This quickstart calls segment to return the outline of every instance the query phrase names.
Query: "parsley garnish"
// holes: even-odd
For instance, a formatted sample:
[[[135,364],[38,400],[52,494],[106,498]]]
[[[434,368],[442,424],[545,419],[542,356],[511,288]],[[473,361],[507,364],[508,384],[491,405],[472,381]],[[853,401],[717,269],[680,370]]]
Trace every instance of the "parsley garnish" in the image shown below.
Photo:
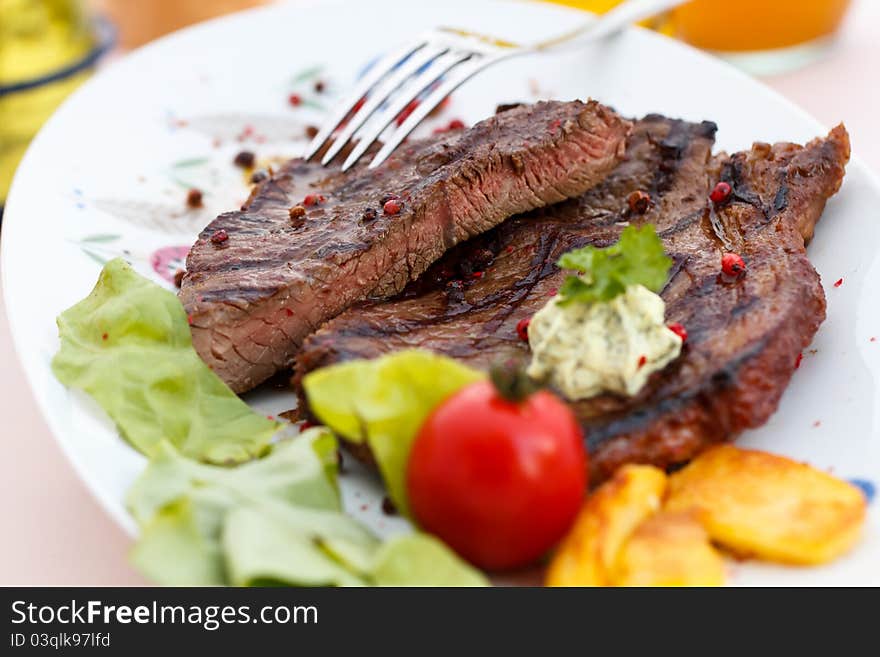
[[[569,275],[559,290],[562,299],[560,303],[608,301],[625,292],[627,286],[639,284],[654,292],[658,292],[666,282],[672,261],[665,253],[662,242],[657,235],[653,225],[648,224],[640,228],[628,226],[624,229],[618,242],[606,248],[588,246],[565,253],[558,261],[560,268],[578,271],[581,275]]]

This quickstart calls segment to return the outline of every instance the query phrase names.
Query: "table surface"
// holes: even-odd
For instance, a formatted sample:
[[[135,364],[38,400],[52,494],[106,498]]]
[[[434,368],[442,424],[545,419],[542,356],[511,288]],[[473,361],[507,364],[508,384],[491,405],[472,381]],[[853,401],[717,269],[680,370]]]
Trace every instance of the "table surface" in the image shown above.
[[[0,412],[3,440],[10,446],[0,464],[0,517],[4,526],[0,546],[0,585],[138,585],[147,583],[127,564],[126,556],[131,546],[130,539],[106,515],[79,480],[55,442],[37,408],[12,345],[4,306],[0,295]],[[880,44],[875,27],[880,23],[880,3],[869,0],[857,0],[832,51],[820,62],[796,72],[764,79],[768,84],[830,126],[844,120],[852,136],[855,151],[873,170],[880,172],[880,129],[875,112],[880,105]]]

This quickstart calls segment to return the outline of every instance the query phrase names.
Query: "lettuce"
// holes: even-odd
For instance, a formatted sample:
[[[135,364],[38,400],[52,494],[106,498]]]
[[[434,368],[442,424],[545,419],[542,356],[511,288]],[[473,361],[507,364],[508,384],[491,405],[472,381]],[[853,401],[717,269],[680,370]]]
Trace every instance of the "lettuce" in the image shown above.
[[[179,451],[195,459],[224,464],[243,462],[265,451],[270,440],[280,425],[253,411],[226,386],[198,356],[193,348],[186,313],[175,295],[134,272],[121,258],[107,263],[90,295],[60,315],[57,320],[61,346],[52,363],[53,372],[64,385],[83,390],[93,397],[115,422],[121,435],[138,450],[149,456],[155,455],[162,440],[170,441]]]
[[[289,508],[296,508],[320,529],[323,513],[357,523],[340,513],[340,500],[335,478],[335,440],[328,432],[314,429],[295,439],[279,442],[266,457],[232,468],[204,464],[186,458],[167,443],[160,445],[157,454],[127,494],[127,507],[141,526],[141,537],[132,554],[133,562],[145,575],[162,584],[187,585],[222,584],[226,582],[227,560],[223,547],[224,535],[228,533],[227,521],[229,514],[243,508],[277,517]],[[304,563],[301,583],[308,583],[314,563]],[[312,545],[316,563],[330,560]],[[234,548],[241,543],[234,533],[230,539]],[[328,584],[340,581],[322,581]]]
[[[458,586],[466,587],[485,586],[487,581],[482,574],[473,569],[463,568],[458,557],[440,541],[429,535],[422,533],[412,533],[391,538],[378,550],[372,572],[374,581],[379,586]]]
[[[341,513],[312,512],[296,508],[287,509],[287,513],[269,512],[264,508],[245,506],[232,511],[226,519],[223,535],[223,546],[230,585],[251,586],[279,583],[306,586],[362,586],[366,583],[364,579],[371,557],[380,542],[349,516]],[[353,556],[353,561],[345,560]]]
[[[200,522],[193,502],[186,498],[182,498],[164,508],[141,527],[141,537],[132,550],[130,557],[132,564],[147,578],[161,585],[176,586],[219,586],[225,583],[224,565],[219,543],[210,523]]]
[[[485,579],[436,540],[416,534],[395,539],[385,544],[342,510],[336,483],[335,438],[324,428],[314,428],[297,437],[276,443],[263,458],[231,468],[203,464],[184,457],[168,443],[162,443],[150,464],[128,492],[127,507],[141,526],[141,536],[130,556],[135,566],[150,579],[164,585],[263,585],[267,584],[360,586],[374,584],[411,585],[473,585],[485,583]]]
[[[204,464],[188,459],[167,443],[162,444],[147,468],[128,491],[126,505],[137,522],[145,523],[164,507],[182,497],[187,496],[197,500],[208,497],[217,506],[225,507],[240,501],[263,502],[270,501],[283,505],[294,505],[317,509],[338,511],[341,503],[336,482],[336,440],[325,430],[313,429],[293,439],[282,441],[273,447],[269,456],[231,468]]]
[[[367,442],[376,460],[390,496],[398,510],[405,515],[410,515],[406,491],[406,470],[410,449],[419,429],[429,414],[438,404],[463,387],[486,376],[449,358],[418,350],[404,350],[371,361],[356,360],[316,370],[304,377],[303,384],[311,411],[336,433],[353,442]]]

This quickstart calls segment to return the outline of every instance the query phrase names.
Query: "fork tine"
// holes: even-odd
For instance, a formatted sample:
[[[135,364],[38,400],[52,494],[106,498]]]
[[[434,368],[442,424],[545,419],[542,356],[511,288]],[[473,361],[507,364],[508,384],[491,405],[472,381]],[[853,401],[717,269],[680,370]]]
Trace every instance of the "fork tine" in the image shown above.
[[[347,143],[351,137],[389,96],[409,78],[418,72],[422,67],[431,62],[448,50],[448,46],[428,44],[415,52],[395,70],[378,84],[377,88],[368,96],[366,101],[336,137],[333,143],[322,159],[322,165],[327,165]]]
[[[370,170],[382,164],[397,147],[424,118],[452,92],[471,77],[490,65],[505,57],[502,56],[473,57],[455,68],[449,76],[422,100],[414,110],[392,134],[375,156],[369,165]]]
[[[454,51],[440,56],[425,70],[406,83],[392,101],[363,133],[340,169],[344,172],[356,163],[363,154],[381,134],[389,124],[391,124],[408,105],[452,68],[473,56],[473,52],[461,51]]]
[[[305,150],[303,158],[309,160],[319,151],[333,132],[371,88],[410,55],[428,43],[428,35],[423,35],[423,37],[387,54],[374,64],[357,84],[352,92],[336,105],[336,109],[325,122]]]

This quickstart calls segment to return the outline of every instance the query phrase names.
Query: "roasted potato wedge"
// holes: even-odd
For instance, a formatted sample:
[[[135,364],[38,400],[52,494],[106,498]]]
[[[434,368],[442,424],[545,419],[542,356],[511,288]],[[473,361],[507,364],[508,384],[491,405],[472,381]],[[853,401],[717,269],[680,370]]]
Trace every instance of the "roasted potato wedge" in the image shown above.
[[[664,508],[671,512],[695,512],[713,540],[740,556],[750,556],[790,564],[816,564],[829,561],[847,551],[857,541],[865,516],[866,500],[859,489],[822,471],[777,455],[723,445],[707,450],[684,468],[669,477],[668,490]]]
[[[548,586],[601,586],[613,584],[612,575],[620,548],[637,526],[660,508],[666,485],[666,474],[661,470],[652,466],[628,465],[619,469],[612,478],[601,486],[587,499],[572,528],[556,552],[547,571],[546,582]]]
[[[617,559],[613,580],[615,586],[719,586],[724,584],[724,567],[722,557],[712,546],[705,530],[692,513],[661,512],[648,518],[638,526],[622,547]]]

